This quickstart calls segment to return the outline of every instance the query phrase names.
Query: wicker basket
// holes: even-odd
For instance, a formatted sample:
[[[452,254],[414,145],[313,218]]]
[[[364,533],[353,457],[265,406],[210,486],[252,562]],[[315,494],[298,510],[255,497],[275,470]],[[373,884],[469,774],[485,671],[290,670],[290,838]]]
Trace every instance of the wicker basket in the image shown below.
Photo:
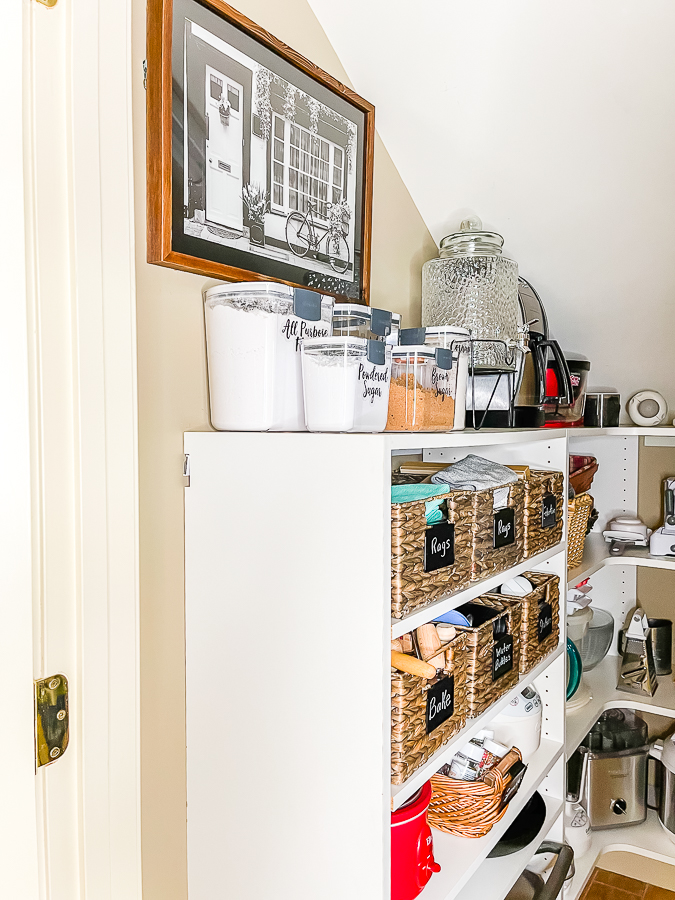
[[[527,558],[551,548],[562,541],[564,500],[564,476],[562,472],[556,471],[531,470],[529,478],[524,481],[525,488],[524,511],[524,556]]]
[[[586,493],[577,496],[568,503],[568,570],[580,565],[582,561],[588,520],[593,508],[594,501],[590,494]]]
[[[459,611],[463,612],[479,606],[486,607],[487,620],[478,626],[456,626],[458,632],[466,635],[467,641],[466,680],[466,695],[469,718],[473,718],[479,715],[518,682],[520,658],[520,631],[521,615],[519,599],[505,598],[498,595],[480,597],[460,607]],[[501,621],[506,616],[506,636],[512,638],[511,667],[501,672],[500,655],[504,650],[503,635],[495,637],[496,623]]]
[[[463,588],[471,580],[473,507],[471,492],[460,491],[442,495],[443,501],[441,508],[447,515],[447,521],[454,525],[454,563],[431,572],[425,572],[425,540],[427,532],[431,530],[426,521],[426,499],[391,505],[392,526],[391,539],[392,567],[391,573],[392,595],[392,617],[402,618],[422,606]]]
[[[521,480],[500,488],[472,493],[473,503],[473,513],[472,580],[482,579],[516,565],[524,559],[524,507],[525,487]],[[502,509],[513,509],[514,514],[513,523],[514,542],[501,547],[495,547],[495,540],[497,525],[496,517],[501,513]],[[494,505],[494,493],[508,489],[508,499],[505,506],[495,510]]]
[[[457,836],[469,838],[479,838],[485,836],[491,829],[505,814],[508,808],[508,802],[503,804],[503,796],[511,781],[510,775],[497,766],[486,774],[484,780],[471,782],[436,774],[431,778],[432,798],[427,813],[428,823],[434,828]],[[517,748],[513,748],[509,756],[515,760],[520,760],[521,756]]]
[[[430,733],[427,733],[427,695],[435,682],[391,668],[391,717],[392,723],[391,746],[391,779],[393,784],[401,784],[442,746],[453,737],[466,725],[467,709],[465,689],[466,659],[465,648],[466,640],[463,635],[459,635],[452,641],[442,647],[451,649],[451,661],[445,672],[454,678],[454,710],[452,715]]]
[[[557,647],[559,638],[559,580],[556,575],[537,572],[526,572],[522,575],[531,582],[534,588],[529,594],[516,598],[521,605],[520,646],[520,658],[519,669],[521,675],[530,671]],[[501,600],[503,594],[487,594],[483,596]]]
[[[570,456],[570,472],[569,477],[570,483],[576,494],[586,493],[590,488],[594,477],[598,469],[598,465],[597,460],[593,457],[588,457]]]

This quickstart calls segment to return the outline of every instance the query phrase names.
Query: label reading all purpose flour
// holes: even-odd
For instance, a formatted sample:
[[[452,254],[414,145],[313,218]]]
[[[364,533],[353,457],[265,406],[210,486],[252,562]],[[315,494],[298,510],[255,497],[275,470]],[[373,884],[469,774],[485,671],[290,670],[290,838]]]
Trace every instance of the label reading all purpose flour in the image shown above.
[[[317,323],[310,322],[294,316],[288,316],[285,320],[280,332],[289,340],[295,340],[295,351],[300,353],[301,342],[305,339],[329,336],[329,329],[323,322]]]
[[[358,380],[362,389],[361,397],[374,403],[377,398],[382,398],[388,386],[390,378],[390,373],[389,366],[381,366],[359,363],[358,374]]]

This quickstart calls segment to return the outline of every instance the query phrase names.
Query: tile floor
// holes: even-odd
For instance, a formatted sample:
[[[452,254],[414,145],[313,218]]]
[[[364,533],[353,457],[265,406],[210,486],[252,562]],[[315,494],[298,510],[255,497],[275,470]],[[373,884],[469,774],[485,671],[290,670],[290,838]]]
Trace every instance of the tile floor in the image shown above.
[[[621,875],[595,868],[590,879],[579,900],[675,900],[675,892]]]

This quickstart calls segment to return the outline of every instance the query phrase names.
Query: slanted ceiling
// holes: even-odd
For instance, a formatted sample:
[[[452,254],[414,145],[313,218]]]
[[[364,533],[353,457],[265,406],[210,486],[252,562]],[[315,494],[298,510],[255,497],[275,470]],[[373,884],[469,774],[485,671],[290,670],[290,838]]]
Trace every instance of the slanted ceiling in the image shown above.
[[[467,211],[480,215],[486,226],[505,235],[507,250],[543,297],[554,334],[565,347],[585,353],[592,361],[591,384],[617,386],[625,397],[643,386],[661,390],[675,407],[675,384],[671,348],[675,331],[675,64],[675,4],[670,0],[473,0],[422,0],[404,3],[395,0],[309,0],[356,89],[375,104],[377,128],[436,242],[456,228]]]

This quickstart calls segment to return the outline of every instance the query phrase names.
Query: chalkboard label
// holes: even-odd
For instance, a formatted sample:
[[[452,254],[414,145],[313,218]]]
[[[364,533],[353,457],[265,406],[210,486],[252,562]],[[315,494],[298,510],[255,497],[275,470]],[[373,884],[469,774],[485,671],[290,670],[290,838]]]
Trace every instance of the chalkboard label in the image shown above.
[[[493,647],[492,681],[495,681],[513,669],[513,635],[507,635],[498,639],[495,643]]]
[[[426,733],[430,734],[452,716],[454,712],[454,676],[450,675],[441,679],[430,687],[427,694],[426,717]]]
[[[542,603],[539,607],[537,628],[538,642],[540,643],[552,634],[552,630],[553,626],[552,621],[552,607],[550,603]]]
[[[521,785],[528,766],[517,760],[508,772],[511,778],[511,780],[503,792],[500,804],[499,810],[503,809],[511,800],[515,796]]]
[[[557,520],[557,501],[555,495],[549,493],[544,495],[542,502],[542,528],[545,529],[554,527]]]
[[[454,552],[454,524],[447,522],[442,522],[425,530],[424,571],[428,573],[454,564],[455,557]]]
[[[494,513],[494,548],[497,549],[514,543],[515,539],[515,510],[511,507],[505,507]]]

